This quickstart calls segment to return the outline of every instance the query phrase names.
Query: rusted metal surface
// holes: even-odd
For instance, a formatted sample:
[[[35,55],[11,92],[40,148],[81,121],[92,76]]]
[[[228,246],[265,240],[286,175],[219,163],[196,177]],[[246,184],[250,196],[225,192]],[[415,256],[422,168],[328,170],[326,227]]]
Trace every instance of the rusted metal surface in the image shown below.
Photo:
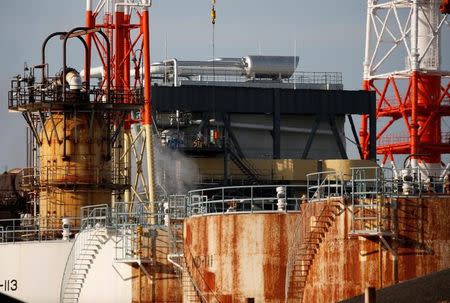
[[[343,214],[337,217],[336,223],[329,231],[325,237],[322,246],[327,248],[319,250],[309,273],[304,296],[304,302],[335,302],[361,294],[366,287],[373,286],[377,288],[392,285],[394,281],[394,257],[383,244],[381,255],[381,269],[379,261],[378,241],[377,237],[368,238],[362,237],[351,237],[348,233],[352,216],[349,208]],[[439,198],[430,197],[419,199],[420,198],[398,199],[398,241],[386,238],[387,243],[393,246],[398,245],[398,278],[400,282],[450,267],[450,206],[450,197]],[[318,206],[314,206],[304,210],[309,211]],[[381,279],[382,285],[378,285]]]
[[[170,247],[170,238],[167,231],[159,229],[156,238],[149,237],[145,237],[144,242],[143,259],[152,259],[155,263],[143,263],[143,265],[150,276],[147,276],[144,270],[140,269],[139,266],[133,266],[132,295],[132,302],[135,303],[156,303],[165,302],[169,303],[182,302],[182,296],[180,280],[175,272],[172,264],[167,259]],[[141,272],[139,276],[139,271]]]
[[[79,216],[80,207],[90,205],[106,203],[110,205],[111,197],[111,190],[99,185],[111,182],[111,176],[110,161],[105,158],[108,148],[107,142],[103,137],[103,123],[98,119],[94,119],[91,136],[89,131],[90,115],[80,113],[77,117],[67,116],[65,124],[63,114],[54,114],[46,120],[45,125],[40,134],[42,145],[39,150],[40,154],[40,172],[39,176],[40,190],[40,216],[44,218],[63,217],[75,217]],[[54,224],[45,224],[49,227],[54,228],[60,227],[61,221]],[[66,139],[63,145],[63,138]]]
[[[185,226],[185,252],[190,251],[193,256],[195,264],[202,276],[193,274],[194,279],[201,287],[210,302],[245,302],[249,298],[254,298],[256,302],[281,302],[284,298],[284,285],[287,248],[289,236],[289,229],[298,213],[272,213],[268,214],[233,214],[218,216],[206,216],[187,219]]]
[[[185,221],[185,250],[189,249],[202,276],[193,276],[211,302],[244,302],[248,298],[254,298],[256,302],[285,302],[285,281],[288,247],[292,240],[295,218],[299,217],[298,213],[272,213],[268,214],[229,214],[218,216],[191,217]],[[347,207],[337,214],[332,224],[323,235],[308,272],[302,302],[334,302],[362,294],[365,288],[371,286],[378,287],[392,285],[395,280],[393,255],[383,243],[380,257],[379,246],[379,237],[359,237],[351,235],[351,207]],[[398,280],[403,281],[450,267],[450,197],[428,197],[426,198],[403,198],[398,200],[398,218],[395,224],[399,236],[396,242],[393,237],[385,239],[389,246],[398,247]],[[323,208],[324,201],[302,205],[305,218],[300,229],[306,231]],[[299,300],[290,298],[288,302],[299,302]],[[204,286],[205,280],[209,287]]]

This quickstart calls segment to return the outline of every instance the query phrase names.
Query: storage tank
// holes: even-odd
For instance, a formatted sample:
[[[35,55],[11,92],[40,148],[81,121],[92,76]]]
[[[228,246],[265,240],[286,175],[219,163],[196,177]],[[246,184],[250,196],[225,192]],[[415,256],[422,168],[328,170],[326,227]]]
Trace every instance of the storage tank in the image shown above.
[[[277,79],[290,78],[293,74],[297,67],[299,60],[299,56],[269,56],[253,55],[249,55],[243,58],[244,64],[245,73],[248,78],[272,78],[270,79],[279,78]]]
[[[95,115],[91,122],[91,115],[83,113],[76,114],[67,112],[64,123],[64,114],[52,114],[45,122],[44,127],[40,133],[40,139],[42,143],[40,150],[40,183],[41,187],[39,212],[41,217],[45,222],[41,224],[55,228],[60,226],[60,222],[56,218],[65,217],[80,217],[80,207],[95,204],[110,204],[111,198],[111,191],[108,187],[111,183],[111,173],[108,141],[105,133],[106,127],[101,117]],[[49,218],[54,218],[56,222],[48,223]]]
[[[372,286],[378,288],[425,275],[450,267],[450,215],[450,196],[430,196],[425,197],[404,197],[396,200],[396,213],[393,220],[397,230],[397,237],[386,235],[359,236],[352,233],[352,215],[355,211],[349,200],[337,197],[329,197],[320,201],[303,203],[300,212],[256,212],[226,212],[222,214],[205,214],[192,216],[184,222],[184,253],[188,265],[186,269],[192,277],[196,286],[208,302],[337,302],[363,293],[366,287]],[[190,296],[185,288],[184,297]]]

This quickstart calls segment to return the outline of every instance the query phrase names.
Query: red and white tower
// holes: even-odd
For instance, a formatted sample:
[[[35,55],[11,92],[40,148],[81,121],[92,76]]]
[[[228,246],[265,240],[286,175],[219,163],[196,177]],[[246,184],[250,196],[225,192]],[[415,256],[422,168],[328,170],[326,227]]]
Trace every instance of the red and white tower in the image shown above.
[[[444,71],[441,67],[441,56],[449,54],[441,51],[441,38],[449,24],[447,18],[449,12],[448,1],[444,0],[368,0],[364,68],[364,89],[375,91],[377,95],[376,115],[377,119],[377,154],[382,155],[382,165],[389,159],[394,167],[397,155],[407,155],[411,160],[411,166],[429,169],[441,168],[441,155],[450,153],[450,133],[444,133],[441,129],[442,118],[450,115],[449,71]],[[362,119],[360,136],[363,155],[367,159],[369,148],[368,116]]]
[[[112,51],[108,54],[106,44],[94,34],[87,34],[86,41],[90,53],[97,50],[103,66],[101,87],[105,87],[108,82],[113,91],[113,98],[120,99],[125,103],[137,97],[133,95],[137,91],[141,91],[143,95],[143,106],[141,112],[128,114],[116,127],[121,128],[118,152],[113,155],[114,166],[121,176],[128,179],[127,183],[131,185],[130,189],[126,190],[123,197],[118,197],[126,202],[137,201],[149,201],[151,210],[153,210],[155,198],[152,127],[151,90],[150,65],[150,43],[149,10],[152,0],[86,0],[86,27],[93,30],[100,29],[107,35]],[[97,68],[85,67],[85,79],[89,78],[92,72],[98,73]],[[108,63],[111,67],[110,75],[107,74]]]

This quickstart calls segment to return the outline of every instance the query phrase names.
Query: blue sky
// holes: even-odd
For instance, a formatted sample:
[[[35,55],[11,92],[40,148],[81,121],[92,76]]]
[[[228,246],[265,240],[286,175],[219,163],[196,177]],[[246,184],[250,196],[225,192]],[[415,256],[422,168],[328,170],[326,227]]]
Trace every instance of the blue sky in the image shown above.
[[[366,1],[360,0],[337,1],[333,0],[311,1],[289,0],[276,1],[256,0],[217,0],[216,8],[217,14],[215,47],[216,56],[237,57],[258,53],[260,48],[262,54],[273,55],[290,55],[294,53],[294,41],[296,41],[301,69],[307,71],[339,71],[343,73],[344,85],[346,89],[359,89],[361,85],[365,27]],[[32,65],[39,63],[41,42],[51,32],[68,29],[84,24],[85,0],[17,0],[0,2],[0,60],[1,64],[0,79],[0,123],[0,169],[25,166],[25,123],[20,115],[7,112],[7,93],[11,77],[21,73],[25,61]],[[167,39],[167,56],[187,59],[206,59],[212,57],[212,32],[209,14],[212,2],[205,0],[184,1],[166,0],[154,0],[151,10],[151,50],[152,62],[165,58],[166,41]],[[48,56],[51,64],[60,67],[61,51],[56,43],[49,45]],[[83,59],[73,56],[69,63],[72,67],[80,67]],[[73,49],[69,53],[77,55],[77,50]],[[57,72],[56,67],[51,72]]]

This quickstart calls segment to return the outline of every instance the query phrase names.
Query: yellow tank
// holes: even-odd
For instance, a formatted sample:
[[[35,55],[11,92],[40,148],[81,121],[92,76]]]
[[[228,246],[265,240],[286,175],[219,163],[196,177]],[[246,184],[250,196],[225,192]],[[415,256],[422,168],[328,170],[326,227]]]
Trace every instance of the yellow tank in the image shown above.
[[[80,217],[80,207],[88,205],[103,204],[110,204],[111,198],[111,190],[109,186],[111,182],[111,171],[110,162],[107,156],[109,148],[104,123],[98,117],[94,118],[91,140],[89,134],[90,114],[66,114],[66,157],[64,161],[64,146],[63,142],[64,132],[64,118],[62,114],[53,114],[44,124],[50,142],[47,141],[44,130],[41,130],[40,137],[42,144],[40,148],[40,182],[41,186],[40,201],[40,208],[41,224],[51,228],[59,228],[61,224],[59,217]]]

